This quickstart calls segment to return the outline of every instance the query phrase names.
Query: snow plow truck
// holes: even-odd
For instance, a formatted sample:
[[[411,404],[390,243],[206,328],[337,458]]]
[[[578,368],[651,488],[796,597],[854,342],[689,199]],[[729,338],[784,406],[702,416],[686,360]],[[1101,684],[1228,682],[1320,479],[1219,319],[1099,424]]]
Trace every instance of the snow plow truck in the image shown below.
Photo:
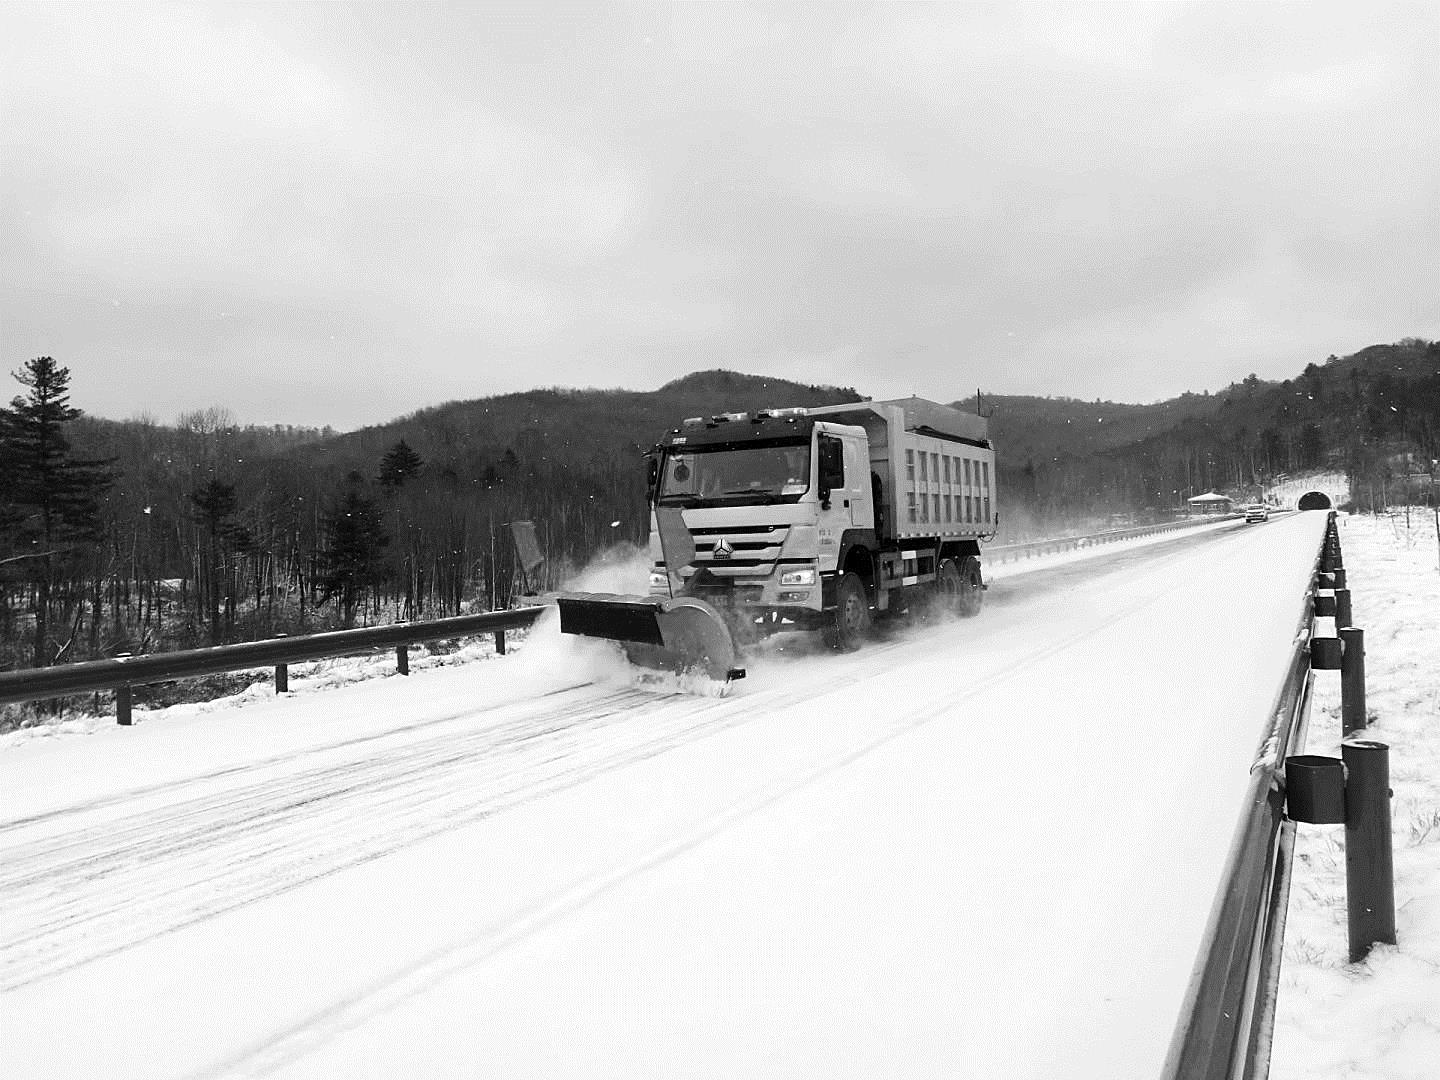
[[[761,637],[781,631],[819,630],[831,648],[847,652],[860,647],[873,617],[935,609],[965,617],[979,613],[984,592],[979,543],[994,536],[997,520],[995,455],[985,417],[914,397],[810,408],[783,408],[691,418],[667,433],[646,457],[650,514],[648,596],[569,594],[559,599],[562,632],[619,640],[632,661],[647,667],[697,672],[726,683],[745,674],[739,663],[742,648]]]

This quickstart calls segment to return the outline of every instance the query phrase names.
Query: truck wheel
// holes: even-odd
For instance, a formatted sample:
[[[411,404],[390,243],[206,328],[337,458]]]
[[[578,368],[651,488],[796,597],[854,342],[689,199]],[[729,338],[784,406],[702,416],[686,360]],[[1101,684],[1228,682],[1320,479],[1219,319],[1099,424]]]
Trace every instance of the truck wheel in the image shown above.
[[[955,610],[962,617],[972,617],[980,613],[984,594],[980,565],[978,560],[972,556],[966,556],[959,565],[960,589]]]
[[[852,652],[860,648],[870,622],[869,606],[863,582],[856,573],[850,572],[843,575],[837,588],[836,607],[831,620],[824,628],[824,639],[827,646],[837,651]]]
[[[938,614],[959,614],[963,582],[960,568],[953,558],[945,558],[940,562],[936,575],[932,600],[932,608]]]

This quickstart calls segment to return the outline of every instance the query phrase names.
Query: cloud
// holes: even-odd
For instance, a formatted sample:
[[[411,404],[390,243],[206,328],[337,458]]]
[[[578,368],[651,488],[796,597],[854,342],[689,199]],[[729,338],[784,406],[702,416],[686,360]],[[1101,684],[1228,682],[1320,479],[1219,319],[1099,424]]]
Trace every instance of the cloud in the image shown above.
[[[1409,334],[1440,336],[1440,169],[1433,137],[1438,16],[1434,9],[1220,4],[703,6],[504,9],[433,6],[7,6],[0,15],[2,341],[12,367],[41,352],[65,356],[82,406],[110,416],[221,403],[247,419],[371,423],[441,400],[554,384],[654,386],[697,367],[736,366],[893,395],[957,396],[985,388],[1142,399],[1219,385],[1250,372],[1283,378],[1301,361]]]

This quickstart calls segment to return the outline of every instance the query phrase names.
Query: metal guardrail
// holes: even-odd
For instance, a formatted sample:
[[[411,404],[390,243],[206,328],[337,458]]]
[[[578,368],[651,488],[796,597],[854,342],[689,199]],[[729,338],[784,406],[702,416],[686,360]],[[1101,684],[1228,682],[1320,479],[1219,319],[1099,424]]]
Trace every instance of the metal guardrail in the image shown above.
[[[392,647],[397,648],[397,665],[402,674],[408,674],[406,645],[494,632],[498,651],[504,653],[504,630],[530,626],[544,608],[531,607],[416,623],[408,623],[280,638],[200,649],[83,662],[56,667],[0,672],[0,704],[39,700],[98,691],[116,691],[118,722],[123,725],[131,723],[131,686],[273,666],[277,692],[284,692],[288,685],[287,664]],[[1204,518],[1068,538],[986,547],[986,555],[1000,561],[1167,532],[1239,516],[1215,515]]]
[[[982,550],[985,557],[994,561],[1003,562],[1131,539],[1182,530],[1216,522],[1244,518],[1242,513],[1214,514],[1192,519],[1070,537],[1057,538],[1006,545],[988,545]]]
[[[1312,654],[1312,622],[1322,608],[1316,591],[1334,584],[1326,575],[1335,541],[1333,511],[1305,593],[1288,667],[1275,698],[1245,794],[1241,813],[1160,1080],[1262,1080],[1267,1077],[1296,824],[1285,817],[1285,760],[1304,746],[1315,663]]]
[[[277,692],[287,690],[287,664],[395,647],[398,665],[401,674],[408,674],[407,647],[411,644],[494,633],[498,652],[505,652],[504,632],[530,626],[546,608],[538,606],[421,622],[396,624],[250,642],[207,648],[82,662],[56,667],[0,672],[0,704],[44,699],[103,690],[116,690],[118,721],[129,724],[131,686],[220,673],[274,666]]]

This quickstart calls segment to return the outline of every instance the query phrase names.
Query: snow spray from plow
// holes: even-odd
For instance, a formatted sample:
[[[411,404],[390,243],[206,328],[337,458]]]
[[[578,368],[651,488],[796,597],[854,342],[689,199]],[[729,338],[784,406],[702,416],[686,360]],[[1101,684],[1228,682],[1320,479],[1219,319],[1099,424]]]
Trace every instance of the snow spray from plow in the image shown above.
[[[673,594],[669,596],[602,593],[563,593],[556,595],[562,633],[606,639],[620,643],[629,661],[640,667],[679,674],[700,674],[718,684],[722,691],[733,681],[745,677],[730,630],[720,613],[708,603],[691,596]],[[663,510],[657,515],[658,528],[668,567],[688,566],[694,560],[694,543],[678,510]],[[532,537],[513,531],[522,567],[541,558]]]

